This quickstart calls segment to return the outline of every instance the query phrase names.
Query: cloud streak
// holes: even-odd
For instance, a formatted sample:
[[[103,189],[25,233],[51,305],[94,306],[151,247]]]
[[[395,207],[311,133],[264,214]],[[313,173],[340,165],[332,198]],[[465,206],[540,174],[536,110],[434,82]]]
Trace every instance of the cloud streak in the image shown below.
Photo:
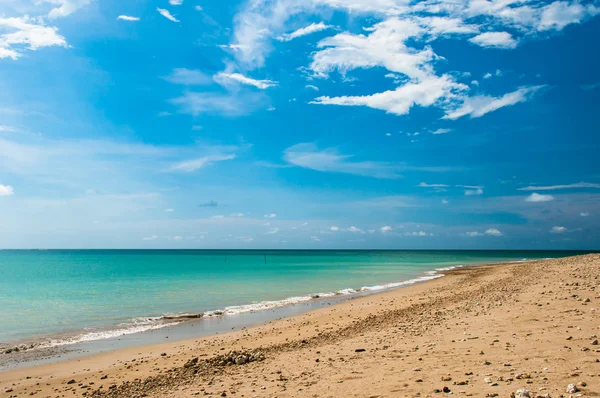
[[[580,182],[578,183],[569,184],[563,185],[541,186],[531,186],[520,188],[517,190],[526,191],[540,191],[555,190],[572,189],[589,188],[600,189],[600,184],[594,183]]]
[[[167,19],[173,22],[178,23],[180,22],[177,18],[172,15],[168,10],[160,8],[157,8],[158,13]]]

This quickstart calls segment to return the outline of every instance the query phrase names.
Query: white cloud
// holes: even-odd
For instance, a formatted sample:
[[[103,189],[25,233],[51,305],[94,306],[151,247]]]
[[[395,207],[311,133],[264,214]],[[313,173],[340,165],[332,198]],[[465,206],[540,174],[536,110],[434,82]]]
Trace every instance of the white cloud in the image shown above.
[[[173,22],[179,23],[180,21],[169,12],[168,10],[160,8],[157,8],[157,11],[164,17],[168,19]]]
[[[501,97],[493,97],[485,95],[466,97],[461,105],[455,109],[448,110],[443,118],[454,120],[464,116],[468,115],[472,118],[477,118],[501,108],[514,105],[521,102],[524,102],[531,98],[536,92],[545,87],[544,85],[536,86],[522,87],[515,91],[507,94]]]
[[[42,2],[50,3],[59,6],[54,8],[49,12],[48,17],[50,19],[54,19],[69,16],[80,8],[81,8],[91,3],[91,0],[42,0]]]
[[[516,47],[518,43],[518,41],[514,39],[510,33],[504,32],[486,32],[469,39],[469,41],[482,47],[486,47],[508,49],[512,49]]]
[[[497,229],[493,228],[489,228],[491,229],[488,229],[484,232],[473,231],[471,232],[466,232],[465,235],[471,237],[479,237],[487,235],[488,236],[497,236],[495,237],[503,236],[503,233]]]
[[[587,217],[591,214],[587,212],[583,212],[579,214],[581,215],[579,216],[583,217]]]
[[[265,89],[279,85],[278,82],[270,80],[258,80],[247,77],[239,73],[229,73],[221,72],[214,76],[214,80],[223,85],[227,85],[232,83],[236,83],[248,85],[253,86],[260,89]]]
[[[418,187],[431,188],[444,188],[449,186],[445,184],[430,184],[423,182],[421,182],[418,186]]]
[[[169,4],[175,6],[181,5],[183,2],[183,0],[169,0]]]
[[[397,115],[404,115],[408,113],[413,106],[418,105],[423,107],[427,107],[438,104],[441,105],[442,100],[456,97],[456,93],[468,88],[465,85],[453,82],[449,75],[444,75],[440,77],[430,77],[419,82],[411,82],[401,86],[392,91],[388,91],[371,95],[363,96],[350,96],[332,97],[324,96],[316,98],[311,104],[333,105],[346,106],[366,106],[371,108],[378,109]]]
[[[476,25],[465,24],[463,20],[460,18],[433,16],[435,17],[425,17],[416,19],[425,31],[426,30],[428,34],[434,37],[451,34],[475,34],[479,33],[479,27]]]
[[[254,238],[250,237],[239,237],[238,239],[243,242],[246,243],[250,243],[254,241]]]
[[[234,213],[230,214],[230,217],[234,217],[239,218],[246,216],[245,215],[244,213],[238,212],[239,213]]]
[[[493,228],[492,228],[485,230],[485,234],[491,236],[503,236],[503,233],[497,229]]]
[[[600,184],[583,182],[568,184],[564,185],[542,186],[531,186],[520,188],[517,190],[526,191],[532,191],[537,190],[535,191],[554,190],[568,189],[585,188],[600,188]]]
[[[579,23],[587,18],[598,14],[600,10],[592,4],[585,6],[577,2],[570,3],[565,1],[556,1],[542,8],[542,12],[538,26],[538,30],[548,30],[552,29],[557,30],[561,30],[566,26],[573,23]]]
[[[238,91],[229,93],[209,92],[186,92],[180,97],[170,100],[170,102],[178,107],[180,113],[190,114],[196,116],[203,114],[219,114],[232,117],[245,115],[257,109],[263,108],[268,99],[263,93],[257,93],[239,92]]]
[[[492,74],[488,72],[489,73],[487,73],[483,75],[483,79],[488,79],[492,77]]]
[[[483,195],[484,192],[482,188],[479,188],[477,187],[473,189],[468,189],[464,191],[464,195],[469,196],[478,196]]]
[[[173,84],[188,85],[207,85],[213,83],[212,77],[198,70],[192,70],[184,68],[175,68],[170,75],[164,78],[166,80]]]
[[[58,28],[44,25],[38,20],[26,16],[19,18],[0,18],[0,31],[8,31],[5,33],[0,34],[0,59],[5,58],[10,58],[14,60],[20,58],[24,50],[29,50],[34,51],[41,48],[54,46],[67,47],[66,39],[58,33]]]
[[[560,234],[561,234],[567,231],[567,229],[565,227],[561,226],[554,226],[550,231],[551,233]]]
[[[434,135],[446,134],[452,131],[452,129],[441,128],[432,132],[433,136]]]
[[[380,228],[380,231],[383,233],[387,233],[392,231],[392,227],[390,226],[384,226]]]
[[[214,154],[201,157],[194,159],[182,161],[175,164],[169,169],[172,171],[177,171],[192,172],[214,163],[219,162],[236,159],[236,154]]]
[[[164,212],[174,212],[174,209],[170,208],[168,208],[164,210],[166,211]]]
[[[320,242],[322,240],[319,237],[315,236],[311,236],[310,239],[316,242]]]
[[[531,195],[525,198],[525,201],[528,202],[538,203],[539,202],[546,202],[554,200],[554,197],[550,195],[543,195],[535,193],[532,193]]]
[[[445,199],[442,199],[441,203],[444,204],[444,205],[449,203],[449,201]]]
[[[474,231],[475,232],[466,232],[466,235],[470,237],[477,237],[485,235],[483,233]]]
[[[269,219],[273,219],[277,217],[277,215],[272,213],[270,214],[266,214],[265,213],[264,218]]]
[[[142,238],[142,240],[147,241],[152,241],[158,239],[158,236],[157,235],[153,235],[151,236]]]
[[[351,226],[346,229],[347,232],[358,233],[364,234],[365,232],[365,231],[361,229],[354,226]]]
[[[291,33],[282,35],[276,39],[282,41],[290,41],[299,37],[305,36],[314,33],[332,28],[334,26],[327,25],[322,22],[317,23],[313,23],[305,27],[299,29]]]
[[[140,18],[138,17],[129,16],[125,15],[121,15],[117,17],[118,20],[131,21],[131,22],[140,21]]]
[[[223,215],[215,215],[213,216],[209,217],[212,219],[222,219],[226,217]]]
[[[15,132],[18,130],[14,127],[5,125],[0,125],[0,132]],[[1,55],[0,57],[1,59]]]
[[[4,185],[0,184],[0,196],[10,196],[14,195],[14,190],[12,186]]]
[[[566,24],[581,22],[599,12],[595,4],[582,5],[579,1],[572,1],[518,0],[454,0],[450,1],[430,0],[421,1],[393,0],[247,0],[245,5],[235,17],[232,42],[228,47],[234,49],[236,58],[247,67],[254,68],[263,66],[266,56],[273,48],[271,44],[272,37],[281,37],[286,30],[286,23],[298,14],[313,15],[327,15],[336,10],[346,11],[353,16],[368,16],[379,20],[398,19],[414,24],[418,29],[418,34],[415,38],[426,41],[441,35],[474,35],[483,31],[474,41],[482,45],[505,46],[515,46],[522,36],[537,37],[539,31],[551,29],[562,29]],[[519,37],[514,38],[507,32],[490,31],[497,29],[506,29]],[[393,47],[400,40],[392,39],[384,45]],[[349,55],[348,60],[356,60],[360,57]],[[365,35],[355,35],[357,39]],[[407,31],[399,28],[400,33]],[[348,64],[348,70],[354,67]],[[360,44],[358,39],[354,44]]]
[[[339,231],[339,227],[337,226],[332,226],[331,225],[330,230],[335,232],[338,231]]]
[[[343,75],[352,69],[363,68],[384,67],[390,71],[404,74],[413,79],[423,79],[431,76],[430,62],[436,57],[432,49],[428,47],[421,50],[408,48],[404,43],[407,39],[419,36],[422,32],[422,28],[416,23],[407,19],[392,18],[377,24],[366,30],[370,33],[366,36],[362,34],[355,35],[348,32],[341,33],[320,41],[317,46],[322,49],[313,54],[313,60],[309,67],[317,76],[326,77],[330,72],[337,70]]]
[[[315,91],[319,91],[319,88],[317,86],[311,85],[306,85],[305,88],[311,89]]]
[[[286,149],[284,153],[284,160],[293,165],[309,169],[325,172],[331,172],[344,173],[364,176],[387,179],[399,178],[398,168],[388,163],[383,162],[363,161],[352,161],[353,156],[340,154],[335,148],[328,148],[320,151],[314,144],[307,143],[303,143],[292,146]]]
[[[275,228],[272,228],[268,231],[266,233],[267,235],[271,235],[276,234],[279,232],[279,228],[273,227]]]
[[[197,11],[203,11],[203,7],[198,5],[197,5],[193,8]]]
[[[407,236],[420,237],[429,236],[427,235],[432,236],[432,234],[427,234],[427,233],[423,231],[419,231],[417,232],[408,232],[403,235]]]

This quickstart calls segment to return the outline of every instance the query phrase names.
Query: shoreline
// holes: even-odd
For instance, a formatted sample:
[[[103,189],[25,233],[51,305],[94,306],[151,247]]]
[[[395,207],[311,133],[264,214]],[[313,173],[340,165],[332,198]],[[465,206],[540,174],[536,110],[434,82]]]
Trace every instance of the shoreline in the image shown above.
[[[590,377],[594,372],[588,365],[600,358],[589,339],[593,333],[598,334],[596,302],[600,297],[594,292],[600,271],[600,254],[560,259],[466,267],[447,272],[445,277],[399,289],[381,292],[225,334],[139,347],[132,347],[78,359],[0,373],[0,390],[11,396],[27,395],[32,391],[41,396],[55,396],[61,393],[117,397],[134,396],[195,396],[199,390],[204,395],[220,396],[221,392],[243,391],[250,396],[291,396],[308,396],[290,392],[299,390],[333,396],[344,393],[350,396],[389,396],[391,391],[404,391],[391,396],[414,396],[415,391],[432,393],[446,374],[452,373],[459,384],[447,383],[454,390],[479,386],[474,391],[516,391],[516,383],[528,387],[539,384],[549,392],[564,391],[565,384],[560,387],[545,386],[555,379],[563,384],[576,367],[578,375],[586,374],[584,390],[595,391],[598,381]],[[222,366],[230,350],[238,354],[259,351],[266,359],[241,366]],[[395,368],[406,384],[381,380],[374,386],[366,373],[375,372],[370,377],[378,379]],[[388,394],[347,394],[361,388],[386,390]],[[256,381],[236,387],[241,375]],[[529,368],[529,378],[519,377],[514,372]],[[286,375],[287,381],[271,379],[279,371]],[[564,325],[573,342],[565,341],[565,332],[557,325]],[[298,379],[314,378],[314,384],[300,384]],[[500,378],[504,381],[489,383],[481,380]],[[565,343],[582,349],[564,350]],[[423,384],[418,377],[431,380],[431,384]],[[572,299],[573,292],[579,292],[578,299]],[[195,358],[196,362],[186,367],[186,363]],[[526,352],[515,355],[517,348]],[[77,384],[67,384],[72,378]]]
[[[422,276],[396,282],[390,282],[379,285],[344,289],[334,292],[310,294],[273,301],[227,307],[196,314],[177,314],[138,318],[150,321],[146,326],[132,326],[120,328],[115,325],[83,333],[67,332],[7,343],[0,345],[0,373],[19,369],[73,360],[129,348],[150,346],[160,344],[159,340],[183,341],[196,338],[204,338],[250,327],[256,327],[275,320],[289,318],[325,307],[364,297],[374,296],[399,289],[430,282],[443,277],[454,270],[463,269],[470,269],[478,267],[552,260],[552,258],[532,259],[523,258],[519,260],[468,264],[437,268],[422,272]],[[217,320],[207,330],[198,324]],[[234,311],[240,307],[243,311]]]
[[[167,337],[163,332],[171,335],[176,328],[182,329],[186,326],[193,328],[202,322],[225,321],[227,328],[217,327],[207,332],[195,332],[184,333],[185,337],[176,338],[175,342],[200,337],[207,337],[228,331],[257,326],[276,319],[288,318],[326,306],[335,305],[348,300],[374,295],[431,281],[445,276],[442,272],[447,272],[454,269],[494,264],[459,265],[441,268],[423,272],[422,276],[406,280],[358,288],[347,288],[334,292],[310,294],[303,296],[236,306],[232,306],[197,314],[179,314],[140,318],[150,321],[146,326],[122,328],[115,326],[84,333],[67,332],[0,344],[0,373],[6,371],[44,364],[49,364],[89,356],[90,352],[96,354],[137,346],[142,347],[155,344],[157,339]],[[141,342],[137,343],[126,337],[141,336]],[[142,337],[154,333],[160,336],[148,339]],[[131,342],[123,344],[115,343],[124,340]],[[246,316],[253,316],[257,319],[250,319]]]

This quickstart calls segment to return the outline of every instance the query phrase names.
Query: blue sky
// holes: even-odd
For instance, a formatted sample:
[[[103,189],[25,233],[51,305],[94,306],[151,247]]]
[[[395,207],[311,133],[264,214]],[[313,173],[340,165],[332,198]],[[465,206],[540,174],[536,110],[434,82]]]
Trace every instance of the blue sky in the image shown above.
[[[259,0],[229,1],[189,0],[0,0],[0,247],[5,248],[487,248],[600,248],[600,177],[598,115],[600,107],[600,50],[595,38],[600,36],[600,1],[478,0]]]

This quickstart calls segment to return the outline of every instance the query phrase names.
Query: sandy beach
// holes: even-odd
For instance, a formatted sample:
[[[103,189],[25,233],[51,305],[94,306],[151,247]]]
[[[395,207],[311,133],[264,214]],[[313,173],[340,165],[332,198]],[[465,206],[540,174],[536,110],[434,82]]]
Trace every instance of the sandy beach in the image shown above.
[[[77,396],[118,397],[394,397],[438,396],[447,394],[482,397],[525,397],[600,396],[599,294],[600,254],[561,259],[481,266],[450,271],[442,278],[412,286],[356,299],[257,327],[222,335],[157,345],[131,348],[53,364],[0,373],[0,397],[68,397]]]

